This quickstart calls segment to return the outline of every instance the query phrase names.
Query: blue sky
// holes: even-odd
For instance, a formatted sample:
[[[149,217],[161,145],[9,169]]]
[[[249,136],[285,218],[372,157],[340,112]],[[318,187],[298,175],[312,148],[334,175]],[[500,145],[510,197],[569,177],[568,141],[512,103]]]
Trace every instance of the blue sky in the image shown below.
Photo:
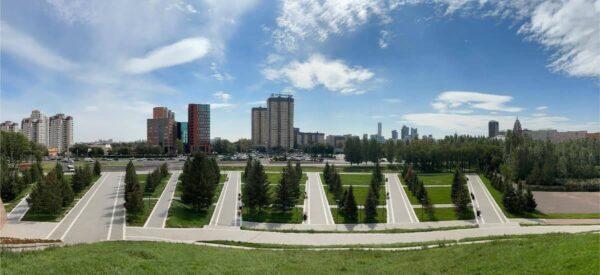
[[[502,129],[510,128],[517,114],[525,128],[599,131],[600,21],[600,1],[572,1],[358,0],[351,1],[317,0],[258,1],[254,0],[220,1],[163,0],[149,1],[94,0],[82,1],[49,0],[45,1],[2,1],[1,36],[1,119],[19,121],[36,108],[49,115],[60,112],[75,116],[75,141],[91,141],[99,139],[136,140],[145,138],[145,125],[153,106],[165,106],[175,111],[177,120],[185,121],[187,103],[212,103],[212,136],[233,139],[250,136],[250,108],[262,104],[271,93],[292,93],[296,99],[295,125],[305,131],[317,131],[329,134],[351,134],[375,133],[377,121],[382,121],[385,135],[405,125],[419,128],[419,133],[441,137],[452,133],[479,135],[487,133],[487,120],[498,120]]]

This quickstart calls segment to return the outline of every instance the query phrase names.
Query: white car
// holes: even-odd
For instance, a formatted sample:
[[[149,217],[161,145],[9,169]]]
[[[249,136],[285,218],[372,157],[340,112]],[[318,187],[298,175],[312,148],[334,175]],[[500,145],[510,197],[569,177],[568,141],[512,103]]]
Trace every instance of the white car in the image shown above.
[[[84,158],[84,161],[87,162],[93,162],[95,161],[91,158]]]

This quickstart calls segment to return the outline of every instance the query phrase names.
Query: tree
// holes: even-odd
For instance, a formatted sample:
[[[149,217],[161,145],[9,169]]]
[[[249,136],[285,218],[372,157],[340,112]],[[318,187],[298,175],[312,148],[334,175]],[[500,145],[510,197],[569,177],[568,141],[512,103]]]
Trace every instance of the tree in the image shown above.
[[[353,192],[353,188],[354,187],[350,186],[347,192],[347,194],[344,201],[343,215],[344,215],[346,221],[353,223],[358,221],[358,210]]]
[[[396,141],[390,139],[386,142],[385,151],[386,158],[389,163],[393,163],[395,159],[397,153],[396,152]]]
[[[330,172],[331,168],[328,162],[326,162],[326,164],[323,170],[323,177],[325,181],[325,184],[329,186],[330,184],[329,180]]]
[[[146,179],[145,190],[143,190],[147,193],[152,193],[160,183],[161,179],[161,174],[158,168],[149,173]]]
[[[276,189],[276,197],[274,203],[282,212],[286,212],[290,209],[294,207],[297,198],[296,193],[294,190],[295,186],[296,177],[293,171],[288,168],[284,168],[282,173],[282,177]]]
[[[263,208],[269,205],[270,200],[269,191],[269,182],[266,175],[263,167],[259,160],[253,160],[246,182],[244,185],[243,192],[244,205],[253,210],[258,208],[259,212]]]
[[[218,173],[208,157],[202,153],[195,153],[191,160],[185,168],[185,182],[182,197],[186,197],[184,201],[192,205],[196,212],[206,211],[212,204],[214,196],[214,193],[218,184],[219,179],[216,173]]]
[[[376,222],[377,218],[378,193],[377,190],[373,187],[375,186],[371,185],[368,192],[365,203],[365,222],[368,223]]]
[[[525,198],[525,211],[530,212],[535,212],[537,205],[537,204],[531,191],[528,187],[524,196]]]
[[[94,164],[93,171],[94,175],[97,177],[101,176],[102,169],[99,160],[96,160]]]
[[[361,142],[359,138],[357,137],[349,137],[351,138],[347,138],[344,147],[345,160],[351,163],[352,164],[358,164],[362,162],[363,160],[363,154],[361,146]]]
[[[55,170],[51,170],[46,176],[35,185],[27,200],[31,211],[35,213],[52,214],[57,214],[61,211],[63,204],[63,196],[60,183],[57,178]]]
[[[56,175],[56,179],[59,185],[60,191],[61,189],[62,201],[62,206],[67,206],[74,201],[74,193],[71,184],[67,182],[65,178],[64,177],[63,169],[61,164],[57,162],[54,169]]]
[[[169,173],[168,164],[165,162],[159,167],[159,171],[158,172],[160,176],[161,179],[168,177]]]
[[[242,174],[242,179],[245,183],[247,181],[248,175],[252,170],[253,161],[251,157],[249,158],[248,158],[244,171],[243,176]]]
[[[300,161],[297,161],[295,167],[295,173],[297,180],[298,184],[301,180],[303,175],[303,171],[302,170]]]
[[[143,209],[143,196],[142,192],[133,163],[130,160],[126,167],[125,182],[125,206],[127,213],[135,215],[139,214]],[[88,170],[87,172],[84,172],[84,175],[89,173],[89,170],[84,168],[84,171]]]

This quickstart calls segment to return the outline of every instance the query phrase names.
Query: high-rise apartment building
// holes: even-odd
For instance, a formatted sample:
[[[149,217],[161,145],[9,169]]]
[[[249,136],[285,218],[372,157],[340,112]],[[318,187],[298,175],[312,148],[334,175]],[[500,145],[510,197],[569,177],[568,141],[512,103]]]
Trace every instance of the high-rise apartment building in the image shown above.
[[[177,122],[177,133],[176,138],[182,142],[184,148],[184,152],[185,152],[188,151],[188,123],[186,122]],[[179,153],[183,153],[183,152],[179,152]]]
[[[314,132],[300,132],[299,128],[294,128],[294,132],[295,136],[294,140],[294,144],[296,148],[300,148],[300,147],[309,145],[318,144],[325,144],[325,137],[324,133]]]
[[[190,152],[210,152],[210,104],[188,104],[188,144]]]
[[[67,152],[69,148],[73,143],[73,118],[70,116],[66,116],[63,114],[57,114],[49,118],[48,123],[49,127],[48,148],[51,149],[55,149],[58,154],[62,153]]]
[[[396,130],[392,130],[391,134],[392,138],[392,140],[396,141],[397,139],[398,141],[398,131]]]
[[[407,140],[409,137],[409,127],[408,127],[404,125],[403,125],[401,129],[401,139],[403,140]]]
[[[294,100],[291,95],[276,94],[272,94],[270,98],[267,100],[268,116],[268,124],[269,134],[268,147],[273,148],[280,148],[285,150],[292,149],[294,145]]]
[[[11,132],[20,132],[19,124],[11,121],[6,121],[0,124],[0,131]]]
[[[494,120],[490,120],[488,124],[488,137],[491,138],[495,137],[499,135],[499,122]]]
[[[33,110],[30,117],[22,119],[21,127],[21,131],[29,140],[48,147],[49,143],[49,131],[48,118],[44,115],[38,110]]]
[[[252,133],[252,142],[254,146],[267,146],[269,139],[269,127],[268,129],[269,121],[269,113],[267,108],[261,107],[252,108],[252,119],[251,123]]]
[[[378,127],[377,135],[380,137],[382,136],[382,123],[380,122],[379,121],[377,125]]]
[[[158,146],[162,148],[163,152],[170,153],[175,151],[175,142],[177,131],[177,125],[175,119],[175,114],[166,107],[155,107],[153,110],[153,116],[151,119],[147,119],[147,141],[149,145]]]
[[[417,128],[409,128],[411,129],[411,133],[410,136],[411,140],[415,140],[418,139],[418,133]]]

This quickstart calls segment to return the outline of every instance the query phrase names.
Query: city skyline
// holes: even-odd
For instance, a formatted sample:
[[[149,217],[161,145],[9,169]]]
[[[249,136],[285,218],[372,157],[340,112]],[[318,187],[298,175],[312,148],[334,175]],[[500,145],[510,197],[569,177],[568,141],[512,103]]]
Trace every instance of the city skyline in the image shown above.
[[[295,100],[294,127],[334,135],[372,133],[375,122],[384,123],[383,133],[409,125],[437,138],[456,133],[483,136],[488,134],[488,120],[498,121],[503,131],[518,115],[525,128],[599,131],[598,112],[599,44],[591,35],[600,31],[594,1],[571,1],[556,3],[538,1],[495,3],[478,1],[425,3],[421,1],[393,6],[384,1],[364,0],[334,10],[330,1],[320,1],[319,12],[310,14],[307,1],[283,1],[273,5],[256,1],[221,2],[161,1],[142,6],[118,1],[87,1],[79,5],[58,1],[7,2],[2,4],[7,13],[2,17],[2,84],[2,121],[9,120],[19,123],[34,108],[49,113],[67,113],[77,118],[74,128],[74,142],[108,139],[127,141],[146,139],[145,123],[154,106],[166,106],[184,118],[189,101],[211,104],[211,136],[230,139],[251,138],[250,109],[272,93],[293,93]]]

